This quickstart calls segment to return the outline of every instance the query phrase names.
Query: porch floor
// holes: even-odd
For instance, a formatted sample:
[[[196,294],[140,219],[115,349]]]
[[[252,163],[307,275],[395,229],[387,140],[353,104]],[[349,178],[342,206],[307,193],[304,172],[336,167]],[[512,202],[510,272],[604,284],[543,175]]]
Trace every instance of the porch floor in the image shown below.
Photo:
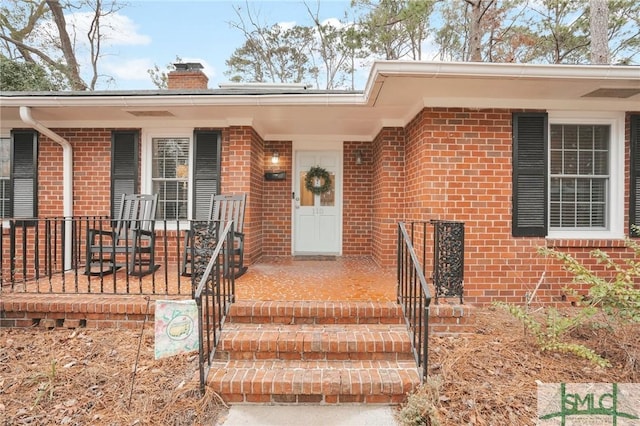
[[[396,300],[396,273],[394,268],[380,268],[370,257],[336,257],[331,260],[299,260],[294,257],[275,257],[264,259],[250,266],[246,274],[236,280],[236,300],[273,301],[361,301],[392,302]]]
[[[392,302],[396,301],[396,285],[395,268],[380,268],[370,257],[333,257],[328,260],[308,259],[300,260],[294,257],[268,257],[250,265],[247,272],[235,280],[236,301],[359,301]],[[21,300],[32,297],[57,295],[76,296],[81,300],[90,296],[137,296],[144,294],[152,296],[168,296],[174,298],[188,298],[191,294],[192,281],[190,277],[182,277],[176,267],[162,265],[154,274],[141,277],[127,276],[124,270],[102,276],[86,276],[80,271],[46,277],[18,284],[13,290],[5,284],[0,292],[5,300],[17,298]]]

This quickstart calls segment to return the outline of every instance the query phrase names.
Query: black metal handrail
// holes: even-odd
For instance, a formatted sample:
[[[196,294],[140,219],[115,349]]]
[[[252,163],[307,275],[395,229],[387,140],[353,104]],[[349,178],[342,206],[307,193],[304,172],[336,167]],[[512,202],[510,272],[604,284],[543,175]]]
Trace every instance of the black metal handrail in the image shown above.
[[[397,253],[398,257],[397,268],[397,296],[398,302],[401,306],[411,334],[413,352],[418,368],[422,370],[422,380],[425,381],[427,377],[428,357],[428,336],[429,312],[431,300],[431,294],[421,265],[408,232],[404,223],[400,222],[398,226],[398,243]]]
[[[108,233],[113,227],[114,221],[102,216],[75,216],[27,219],[4,219],[0,231],[0,293],[88,294],[135,295],[183,295],[191,298],[197,283],[194,278],[184,277],[181,273],[185,247],[185,237],[195,224],[191,221],[155,220],[155,242],[153,262],[149,269],[152,273],[138,274],[131,268],[132,252],[128,246],[133,240],[124,240],[116,253]],[[87,250],[90,235],[94,235],[94,244],[104,244],[104,249],[94,249],[93,254]],[[105,266],[97,269],[87,272],[88,263]],[[132,229],[137,228],[136,220],[127,224]],[[94,262],[87,262],[90,255],[94,257]],[[135,256],[144,256],[140,251]]]
[[[223,230],[216,235],[217,243],[214,248],[204,271],[200,272],[198,267],[194,267],[194,275],[199,276],[199,282],[194,296],[198,309],[199,339],[199,361],[200,391],[204,396],[206,378],[211,367],[216,347],[219,341],[223,326],[231,304],[235,301],[235,269],[233,252],[234,242],[233,222],[227,222]]]

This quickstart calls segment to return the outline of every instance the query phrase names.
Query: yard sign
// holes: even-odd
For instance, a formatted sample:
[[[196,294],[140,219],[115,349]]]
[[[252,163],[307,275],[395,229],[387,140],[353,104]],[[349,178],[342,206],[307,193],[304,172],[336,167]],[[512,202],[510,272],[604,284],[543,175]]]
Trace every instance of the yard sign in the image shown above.
[[[155,308],[155,359],[158,359],[198,349],[198,338],[199,334],[197,316],[198,311],[195,300],[157,300]]]

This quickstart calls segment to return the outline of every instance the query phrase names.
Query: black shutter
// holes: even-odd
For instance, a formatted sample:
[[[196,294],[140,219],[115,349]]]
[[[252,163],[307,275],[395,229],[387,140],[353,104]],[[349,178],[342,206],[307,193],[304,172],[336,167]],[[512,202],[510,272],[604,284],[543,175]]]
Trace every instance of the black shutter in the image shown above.
[[[640,226],[640,140],[640,115],[630,115],[630,147],[631,151],[630,166],[630,201],[629,224]],[[629,235],[635,237],[640,237],[640,232],[629,229]]]
[[[123,194],[128,194],[137,193],[138,183],[138,131],[113,131],[112,136],[111,169],[111,214],[114,218],[119,210],[122,197]]]
[[[208,219],[209,207],[211,196],[220,193],[220,187],[220,133],[215,131],[194,131],[194,177],[193,181],[194,187],[194,204],[193,213],[194,219],[201,220]]]
[[[33,130],[17,130],[11,132],[11,185],[10,202],[12,210],[11,216],[17,218],[33,218],[37,217],[37,163],[38,141],[38,133]]]
[[[548,122],[547,113],[513,113],[513,192],[512,233],[514,237],[543,237],[547,235],[547,220],[548,216],[547,201],[548,169],[547,171]]]

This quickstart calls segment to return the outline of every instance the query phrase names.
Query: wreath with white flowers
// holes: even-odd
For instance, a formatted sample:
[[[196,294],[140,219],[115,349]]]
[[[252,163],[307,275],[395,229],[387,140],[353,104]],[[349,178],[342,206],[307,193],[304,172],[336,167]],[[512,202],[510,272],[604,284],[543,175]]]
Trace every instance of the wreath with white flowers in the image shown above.
[[[325,169],[318,166],[313,166],[307,173],[305,179],[305,185],[306,189],[317,195],[319,195],[328,192],[331,188],[331,178],[329,172]],[[320,185],[316,185],[319,180],[321,183]]]

